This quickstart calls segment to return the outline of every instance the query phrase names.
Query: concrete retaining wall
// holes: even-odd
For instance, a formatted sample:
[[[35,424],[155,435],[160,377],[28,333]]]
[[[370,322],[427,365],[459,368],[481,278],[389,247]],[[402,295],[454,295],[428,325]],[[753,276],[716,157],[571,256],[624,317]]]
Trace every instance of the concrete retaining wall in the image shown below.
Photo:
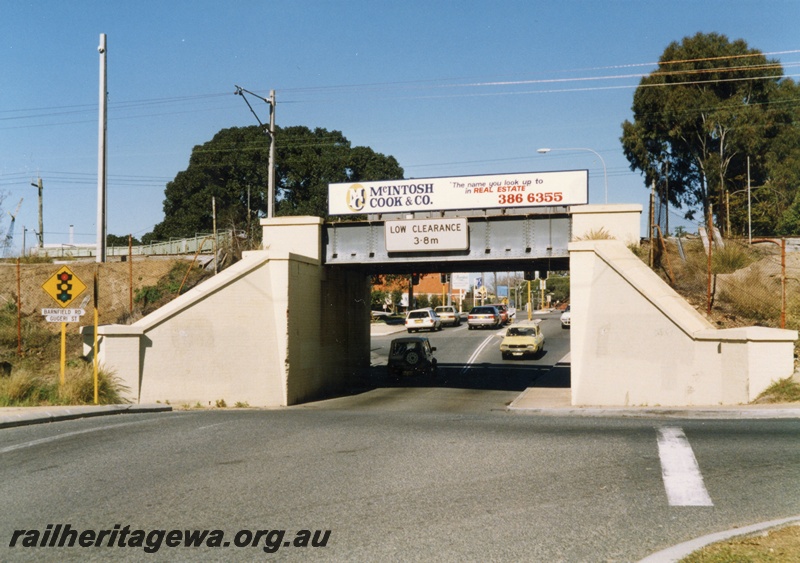
[[[570,244],[572,326],[571,331],[572,405],[646,405],[653,406],[730,405],[750,402],[774,380],[793,375],[793,344],[797,337],[797,331],[757,327],[717,330],[632,253],[623,242],[612,240],[574,242]]]
[[[220,400],[233,407],[237,402],[257,406],[284,406],[325,396],[344,389],[369,366],[368,284],[366,276],[346,271],[328,272],[320,262],[320,218],[297,217],[263,222],[265,250],[247,253],[241,261],[134,324],[101,326],[98,330],[100,362],[115,373],[129,389],[128,398],[136,403],[166,401],[172,404],[213,405]],[[82,328],[87,356],[92,353],[93,327]]]

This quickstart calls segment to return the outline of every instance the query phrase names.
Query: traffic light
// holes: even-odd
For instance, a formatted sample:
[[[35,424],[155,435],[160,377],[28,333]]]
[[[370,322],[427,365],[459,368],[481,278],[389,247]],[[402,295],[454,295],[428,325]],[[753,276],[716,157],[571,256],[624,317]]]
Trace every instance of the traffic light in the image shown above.
[[[420,281],[420,275],[416,273],[412,273],[412,285],[418,285]]]
[[[537,279],[541,279],[546,280],[548,276],[549,271],[525,271],[523,273],[525,281],[532,281]]]
[[[57,279],[58,282],[56,286],[58,292],[57,299],[63,303],[70,303],[74,298],[72,294],[72,284],[70,283],[73,277],[72,273],[63,271],[58,274]]]
[[[449,279],[449,275],[447,274],[440,274],[440,281],[443,285],[444,284],[448,283]]]

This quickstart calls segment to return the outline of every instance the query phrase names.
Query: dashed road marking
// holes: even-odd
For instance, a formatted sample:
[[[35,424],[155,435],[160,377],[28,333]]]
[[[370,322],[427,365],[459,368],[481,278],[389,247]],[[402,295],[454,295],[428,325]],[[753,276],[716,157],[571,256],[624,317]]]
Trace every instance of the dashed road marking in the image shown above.
[[[678,427],[663,427],[658,430],[658,447],[662,470],[662,477],[670,506],[713,506],[713,503],[705,487],[702,475],[692,449],[682,429]]]

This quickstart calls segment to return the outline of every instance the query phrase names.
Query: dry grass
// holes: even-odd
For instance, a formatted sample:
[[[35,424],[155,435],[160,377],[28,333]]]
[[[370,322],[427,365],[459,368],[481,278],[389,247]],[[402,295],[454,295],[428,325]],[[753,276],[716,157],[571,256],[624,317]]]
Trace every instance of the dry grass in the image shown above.
[[[702,549],[679,561],[682,563],[800,563],[800,525],[791,525],[779,529],[766,531],[762,533],[745,536],[713,544]]]
[[[20,283],[23,308],[18,318],[17,309],[17,268],[13,265],[0,263],[0,362],[11,367],[11,377],[0,377],[0,406],[90,404],[94,402],[93,366],[83,357],[83,342],[79,326],[92,324],[93,310],[91,301],[84,307],[87,312],[80,323],[70,323],[66,325],[65,386],[59,385],[61,355],[60,323],[48,323],[41,314],[41,308],[54,306],[53,300],[42,288],[42,283],[60,267],[49,262],[23,265]],[[183,260],[147,260],[136,263],[133,288],[136,295],[147,295],[137,301],[134,311],[130,310],[131,280],[128,263],[104,263],[99,270],[100,284],[98,309],[100,324],[132,322],[176,297],[212,274]],[[125,402],[121,399],[123,390],[114,375],[101,367],[99,375],[99,402],[106,404]],[[95,263],[76,263],[69,267],[80,279],[89,285],[98,267]],[[85,295],[92,294],[89,286]]]
[[[755,399],[754,403],[777,403],[800,402],[800,383],[794,377],[790,377],[779,380],[771,385],[766,389]]]
[[[684,258],[679,255],[677,244],[671,240],[667,242],[668,257],[662,255],[655,269],[668,283],[667,262],[676,276],[672,287],[716,326],[722,328],[745,326],[756,326],[779,327],[781,302],[780,267],[780,258],[771,247],[752,246],[734,241],[726,241],[725,249],[716,249],[712,254],[712,278],[711,283],[712,307],[711,314],[707,313],[708,297],[708,256],[699,239],[683,239]],[[788,299],[786,328],[800,328],[800,298],[794,298],[791,291],[787,291]],[[794,262],[787,263],[787,278],[800,273],[800,262],[793,272]],[[647,252],[640,252],[639,257],[647,256]]]
[[[600,240],[609,240],[614,238],[606,229],[601,227],[601,228],[591,230],[583,236],[577,237],[573,240],[577,241]]]
[[[0,406],[72,405],[94,404],[94,385],[93,366],[89,364],[71,366],[65,370],[65,385],[60,384],[60,366],[57,364],[42,372],[25,369],[15,369],[10,377],[0,378]],[[98,404],[117,404],[126,402],[120,395],[125,391],[113,374],[101,368],[98,372]]]

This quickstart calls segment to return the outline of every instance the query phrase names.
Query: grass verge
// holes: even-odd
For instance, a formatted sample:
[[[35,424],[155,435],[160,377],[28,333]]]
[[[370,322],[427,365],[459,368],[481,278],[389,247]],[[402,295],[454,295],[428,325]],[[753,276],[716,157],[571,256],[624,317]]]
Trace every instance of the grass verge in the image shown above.
[[[783,403],[800,402],[800,382],[796,381],[793,377],[788,377],[777,381],[771,385],[766,389],[755,399],[754,403]]]
[[[735,538],[707,546],[680,560],[681,563],[800,563],[800,525],[796,524],[755,534]]]

